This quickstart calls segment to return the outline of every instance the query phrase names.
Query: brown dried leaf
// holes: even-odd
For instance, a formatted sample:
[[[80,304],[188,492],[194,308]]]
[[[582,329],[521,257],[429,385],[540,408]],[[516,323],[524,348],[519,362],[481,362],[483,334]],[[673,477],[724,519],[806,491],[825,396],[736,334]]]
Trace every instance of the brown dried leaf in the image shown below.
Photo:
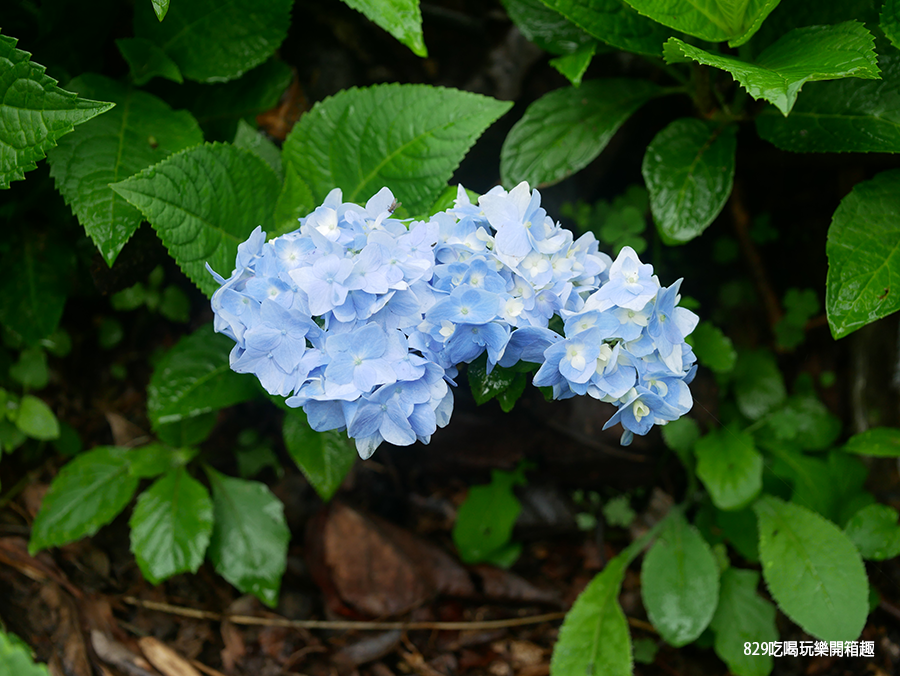
[[[199,671],[184,658],[163,642],[151,636],[147,636],[139,639],[140,648],[152,665],[165,676],[201,676]]]

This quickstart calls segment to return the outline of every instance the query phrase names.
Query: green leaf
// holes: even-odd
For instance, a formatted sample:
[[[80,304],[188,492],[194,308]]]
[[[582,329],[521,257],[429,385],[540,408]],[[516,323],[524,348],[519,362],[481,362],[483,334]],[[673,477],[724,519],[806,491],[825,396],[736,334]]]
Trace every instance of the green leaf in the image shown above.
[[[685,339],[693,349],[699,362],[703,365],[718,373],[728,373],[732,371],[737,359],[737,353],[731,340],[717,327],[709,322],[704,321],[699,323],[692,333]]]
[[[756,127],[760,136],[783,150],[798,152],[900,152],[900,111],[893,103],[900,95],[900,53],[879,54],[878,61],[882,76],[881,80],[868,80],[848,79],[829,82],[809,83],[787,118],[768,107],[756,118]]]
[[[486,369],[486,357],[482,357],[468,365],[468,382],[476,404],[482,405],[508,389],[515,383],[520,373],[511,368],[503,368],[496,365],[489,375]]]
[[[198,451],[192,448],[174,448],[163,444],[151,443],[131,451],[128,459],[129,463],[129,472],[132,476],[140,478],[152,478],[184,466],[197,455]]]
[[[848,538],[855,544],[863,558],[869,560],[887,560],[900,555],[900,525],[898,525],[898,510],[883,504],[871,504],[858,511],[850,520],[845,528],[845,532]]]
[[[751,420],[757,420],[784,401],[787,396],[783,378],[772,353],[764,350],[748,351],[741,350],[738,355],[738,359],[734,372],[736,400],[741,413]]]
[[[170,9],[163,23],[144,1],[135,6],[134,27],[136,37],[153,41],[178,65],[185,78],[201,82],[222,82],[236,78],[266,60],[280,45],[286,36],[290,21],[291,0],[270,0],[261,3],[254,0],[233,0],[223,3],[212,0],[180,0]]]
[[[309,188],[315,206],[335,187],[342,188],[344,202],[364,202],[386,185],[410,213],[418,213],[430,206],[443,189],[462,158],[484,129],[509,109],[513,104],[462,91],[421,85],[390,84],[343,91],[319,103],[301,118],[283,145],[283,158],[289,182],[292,168]]]
[[[135,85],[143,85],[155,77],[161,77],[180,84],[184,81],[177,64],[153,42],[140,38],[116,39],[116,45],[129,66],[130,76]]]
[[[524,373],[517,373],[511,385],[497,394],[497,399],[503,411],[507,413],[513,410],[515,404],[524,392],[527,384],[527,379]]]
[[[693,60],[699,63],[727,71],[743,86],[754,99],[764,98],[773,104],[786,116],[790,113],[802,86],[807,82],[852,77],[867,79],[879,79],[879,72],[871,34],[862,23],[851,21],[832,26],[812,26],[791,31],[761,53],[755,64],[731,56],[711,53],[671,37],[664,47],[665,60],[669,63]]]
[[[209,555],[217,572],[242,592],[252,594],[271,607],[277,604],[281,578],[286,568],[287,550],[290,534],[284,518],[283,505],[264,484],[225,476],[207,467],[207,471],[213,491],[214,525],[209,548]]]
[[[627,0],[628,4],[644,15],[666,26],[710,42],[720,42],[728,39],[730,47],[736,47],[748,41],[759,28],[771,11],[779,4],[779,0],[745,0],[737,2],[733,0]]]
[[[554,647],[551,659],[550,671],[557,676],[597,675],[610,676],[631,676],[633,672],[631,649],[631,638],[626,618],[618,601],[618,597],[628,560],[621,555],[610,560],[604,569],[596,576],[579,596],[566,616],[560,629],[559,638]]]
[[[837,496],[838,498],[837,483],[832,480],[832,472],[825,461],[807,456],[797,450],[792,446],[778,443],[766,442],[766,448],[777,460],[773,467],[774,474],[792,483],[791,502],[812,510],[831,520],[836,516]]]
[[[29,348],[22,351],[17,362],[9,368],[9,377],[21,384],[25,390],[39,390],[44,388],[49,380],[49,373],[46,352],[40,348]]]
[[[767,426],[777,440],[791,442],[802,450],[822,451],[830,447],[840,434],[841,422],[837,417],[830,413],[823,403],[813,396],[802,395],[789,398],[782,407],[772,412],[766,420]]]
[[[835,525],[807,509],[771,496],[764,496],[753,506],[759,519],[760,549],[763,572],[769,591],[783,612],[806,632],[821,640],[854,640],[859,637],[868,613],[868,583],[862,561],[854,545]]]
[[[314,210],[316,205],[311,188],[303,179],[295,168],[289,164],[284,167],[285,180],[275,206],[274,220],[276,225],[273,235],[280,235],[299,229],[298,220]]]
[[[776,611],[773,605],[759,596],[757,591],[760,575],[757,571],[729,568],[722,574],[719,604],[710,625],[715,634],[714,651],[727,664],[729,671],[737,676],[769,676],[773,667],[772,655],[745,655],[744,645],[748,643],[777,641],[779,636],[775,622]]]
[[[524,467],[520,465],[515,471],[509,472],[493,470],[491,474],[491,484],[474,486],[469,491],[465,500],[458,510],[452,533],[453,540],[461,559],[467,563],[475,563],[487,560],[500,550],[509,544],[515,522],[521,510],[521,504],[514,494],[512,489],[516,485],[525,485]]]
[[[184,291],[180,288],[174,285],[169,285],[163,291],[158,310],[161,316],[171,321],[184,324],[188,323],[190,319],[190,301]]]
[[[867,430],[850,438],[844,447],[844,452],[874,457],[900,457],[900,430],[895,428],[879,427]]]
[[[744,432],[729,428],[722,428],[711,432],[697,441],[694,450],[697,460],[697,474],[706,487],[716,507],[723,510],[736,510],[748,505],[762,490],[763,458],[756,447],[752,436]]]
[[[880,27],[887,37],[895,47],[900,48],[900,2],[897,0],[885,0],[880,16]]]
[[[281,157],[281,151],[273,142],[241,118],[238,122],[237,131],[233,143],[237,147],[246,149],[256,154],[270,166],[280,181],[284,180],[284,174]]]
[[[555,90],[545,95],[530,105],[522,118],[515,124],[504,142],[501,152],[501,175],[504,185],[511,186],[525,180],[533,185],[553,183],[587,166],[606,146],[613,135],[630,115],[649,100],[665,92],[656,85],[646,80],[604,79],[590,81],[578,88],[572,87]]]
[[[596,51],[597,43],[592,42],[576,52],[551,59],[550,64],[569,80],[575,87],[579,87],[582,81],[582,78],[593,58]]]
[[[169,471],[139,496],[129,523],[131,530],[131,550],[144,577],[154,585],[176,574],[188,571],[195,573],[203,561],[213,527],[213,503],[206,488],[190,476],[184,468]]]
[[[356,461],[357,453],[353,443],[344,432],[331,431],[317,432],[310,427],[304,413],[297,408],[286,412],[283,424],[283,433],[285,445],[288,453],[307,478],[323,501],[328,502],[344,480]]]
[[[739,554],[749,561],[758,563],[759,559],[757,517],[750,507],[741,510],[733,511],[715,510],[715,524],[721,531],[722,536],[729,542]]]
[[[169,7],[169,0],[151,0],[153,7],[155,13],[159,21],[162,22],[166,15],[168,11]]]
[[[35,663],[29,648],[23,641],[13,634],[8,634],[0,629],[0,662],[3,666],[4,674],[10,676],[50,676],[46,665]]]
[[[0,34],[0,60],[3,64],[3,77],[0,81],[0,189],[9,187],[11,181],[24,179],[25,172],[36,168],[36,163],[66,134],[72,131],[74,127],[112,108],[114,104],[83,99],[56,86],[57,81],[46,75],[44,67],[29,60],[32,54],[16,49],[17,39]]]
[[[427,52],[422,33],[422,18],[418,0],[344,0],[345,4],[360,12],[403,44],[410,48],[415,55],[426,58]]]
[[[24,395],[21,400],[15,421],[17,428],[29,437],[40,440],[50,440],[58,438],[60,434],[59,422],[51,409],[40,399],[32,395]]]
[[[718,216],[730,195],[733,183],[736,141],[735,126],[719,126],[693,118],[683,118],[673,122],[655,136],[647,148],[642,165],[642,173],[650,194],[650,205],[657,228],[664,242],[670,245],[684,243],[700,235]]]
[[[810,319],[819,309],[819,303],[815,292],[811,289],[800,290],[792,287],[786,294],[784,300],[785,313],[775,326],[774,330],[777,342],[780,347],[791,350],[799,346],[805,340],[805,326]]]
[[[900,281],[895,281],[900,275],[900,169],[880,173],[875,178],[858,184],[841,202],[833,216],[826,247],[829,265],[826,282],[826,311],[833,338],[839,339],[868,324],[900,309]]]
[[[680,647],[696,639],[710,623],[717,604],[719,591],[719,570],[713,553],[698,531],[686,521],[681,512],[670,516],[657,541],[644,558],[641,573],[641,593],[650,621],[665,641],[671,645]]]
[[[701,436],[698,423],[692,418],[682,417],[661,427],[661,431],[665,444],[677,454],[682,463],[688,468],[692,467],[691,456],[696,443]]]
[[[132,177],[111,186],[115,191],[141,210],[186,275],[209,297],[219,286],[205,268],[207,263],[215,270],[226,275],[233,269],[238,245],[245,240],[257,225],[269,230],[273,224],[272,213],[280,187],[274,172],[259,157],[248,151],[230,145],[205,144],[178,153]]]
[[[520,31],[527,39],[546,51],[556,55],[570,55],[597,43],[593,38],[558,12],[545,5],[541,0],[501,0],[509,17]]]
[[[160,424],[154,430],[159,440],[173,447],[182,447],[200,444],[208,438],[216,424],[218,416],[218,411],[213,411],[188,418],[184,418],[175,422]]]
[[[46,494],[33,524],[29,550],[32,554],[46,548],[63,544],[92,535],[115,518],[130,501],[140,480],[129,473],[129,449],[104,445],[78,456],[61,469]]]
[[[542,0],[544,4],[558,12],[597,39],[618,49],[654,57],[661,56],[663,42],[671,35],[671,31],[659,24],[639,14],[622,0]]]
[[[56,186],[110,266],[143,220],[141,212],[108,187],[158,162],[175,152],[203,142],[202,132],[193,118],[187,111],[174,111],[161,99],[95,74],[86,74],[69,83],[73,89],[83,95],[103,98],[116,102],[116,107],[112,111],[79,127],[75,132],[66,136],[47,156]]]
[[[229,364],[229,353],[235,343],[226,336],[214,333],[211,325],[207,324],[190,335],[183,338],[157,362],[147,389],[147,410],[152,425],[156,430],[159,426],[196,417],[253,398],[258,392],[255,379],[233,372]]]

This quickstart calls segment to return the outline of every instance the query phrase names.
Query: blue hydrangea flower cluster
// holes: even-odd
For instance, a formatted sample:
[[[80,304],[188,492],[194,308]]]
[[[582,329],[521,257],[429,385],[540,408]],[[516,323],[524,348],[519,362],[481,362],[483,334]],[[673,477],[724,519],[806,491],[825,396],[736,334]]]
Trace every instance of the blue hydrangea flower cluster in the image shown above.
[[[288,406],[303,408],[314,430],[346,430],[365,459],[384,441],[399,446],[428,441],[435,430],[448,424],[454,406],[451,388],[459,366],[486,354],[488,372],[523,361],[540,364],[533,383],[552,388],[555,399],[585,394],[619,406],[606,425],[623,424],[623,442],[687,413],[693,403],[688,386],[696,370],[694,354],[684,340],[697,324],[697,316],[678,305],[680,280],[666,289],[628,246],[614,260],[601,252],[591,233],[576,239],[544,212],[539,193],[524,183],[509,191],[496,187],[473,203],[460,185],[454,206],[424,221],[394,219],[395,198],[386,187],[362,206],[343,202],[340,189],[333,190],[317,210],[300,220],[300,229],[268,241],[259,227],[239,246],[235,270],[227,280],[210,270],[220,285],[212,299],[216,330],[235,340],[229,363],[235,372],[255,374],[269,394],[285,396]],[[563,319],[564,336],[548,328],[554,316]]]

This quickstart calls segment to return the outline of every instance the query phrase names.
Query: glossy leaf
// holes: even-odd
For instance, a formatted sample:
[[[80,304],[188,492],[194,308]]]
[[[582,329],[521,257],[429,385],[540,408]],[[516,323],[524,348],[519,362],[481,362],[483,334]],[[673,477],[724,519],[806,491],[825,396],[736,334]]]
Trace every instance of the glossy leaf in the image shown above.
[[[885,0],[880,16],[880,27],[887,37],[895,47],[900,48],[900,2],[897,0]]]
[[[833,338],[841,338],[874,321],[900,309],[900,291],[897,281],[900,276],[900,169],[879,173],[875,178],[858,184],[841,202],[833,216],[826,247],[829,265],[826,283],[826,311]]]
[[[579,596],[567,614],[559,631],[559,638],[554,647],[550,665],[551,672],[557,676],[592,674],[607,676],[631,676],[633,668],[630,631],[626,619],[618,600],[627,562],[621,555],[608,562],[604,569],[596,576]]]
[[[174,422],[158,424],[153,430],[160,441],[173,447],[178,448],[200,444],[208,438],[216,424],[219,411],[211,411],[189,418],[182,418]]]
[[[33,524],[29,550],[32,554],[46,548],[63,544],[94,534],[103,526],[112,521],[128,504],[137,488],[139,479],[129,474],[128,449],[119,447],[103,446],[79,455],[60,470],[46,494]]]
[[[573,54],[596,43],[594,38],[553,9],[549,7],[539,0],[501,0],[509,17],[527,39],[548,52],[558,55],[568,55]]]
[[[79,127],[75,132],[66,136],[48,156],[56,186],[110,266],[143,220],[142,213],[108,186],[125,179],[183,149],[202,143],[203,137],[199,126],[187,111],[174,111],[161,99],[96,74],[86,74],[72,81],[69,86],[84,96],[104,98],[116,103],[116,107],[108,113]]]
[[[26,395],[21,398],[15,420],[15,424],[19,430],[31,438],[41,440],[51,440],[60,437],[60,428],[58,420],[52,410],[40,399],[32,395]]]
[[[583,77],[595,54],[597,43],[593,42],[576,52],[551,59],[550,64],[555,68],[571,82],[573,86],[579,87]]]
[[[725,335],[719,328],[707,321],[702,320],[686,340],[692,347],[700,364],[718,373],[728,373],[732,371],[737,359],[737,353],[730,338]]]
[[[263,483],[229,477],[207,468],[213,495],[214,525],[209,548],[209,555],[217,572],[242,592],[252,594],[271,607],[277,604],[281,579],[286,567],[287,549],[290,533],[284,518],[283,505]]]
[[[161,77],[180,84],[184,81],[177,64],[153,42],[140,38],[126,38],[116,40],[116,45],[129,66],[130,76],[134,83],[139,86],[144,84],[155,77]]]
[[[719,509],[728,510],[740,509],[750,503],[762,490],[763,458],[756,448],[752,436],[744,432],[728,428],[722,428],[711,432],[697,441],[694,451],[697,458],[697,474],[707,488],[714,503]]]
[[[467,370],[468,382],[476,404],[481,405],[496,397],[513,385],[520,373],[512,368],[503,368],[496,365],[489,375],[486,369],[486,358],[480,358],[469,364]]]
[[[900,429],[883,427],[876,427],[855,435],[848,440],[843,450],[848,453],[876,457],[900,457]]]
[[[83,99],[56,86],[57,81],[46,75],[44,67],[30,60],[31,54],[16,48],[17,39],[0,34],[0,59],[3,63],[3,76],[0,80],[0,189],[9,187],[11,181],[23,179],[25,172],[36,168],[36,162],[55,146],[60,138],[72,131],[74,127],[112,108],[112,103]]]
[[[680,514],[672,514],[657,540],[645,557],[641,571],[641,593],[650,621],[665,641],[671,645],[680,647],[696,639],[708,626],[717,605],[719,590],[719,570],[711,549],[697,530]]]
[[[900,555],[900,525],[898,525],[898,511],[888,505],[878,504],[871,504],[858,511],[850,520],[845,528],[845,533],[856,546],[863,558],[869,560],[887,560]]]
[[[772,353],[764,350],[756,351],[740,351],[734,373],[734,392],[740,412],[751,420],[757,420],[784,401],[787,396],[783,378]]]
[[[168,11],[170,0],[151,0],[153,6],[154,12],[160,22],[163,21]]]
[[[304,217],[314,209],[316,205],[311,188],[294,167],[289,164],[284,167],[285,180],[275,206],[274,218],[276,225],[273,235],[279,235],[294,231],[299,228],[299,219]]]
[[[747,643],[779,641],[779,636],[775,622],[776,610],[772,604],[760,597],[757,591],[760,575],[757,571],[729,568],[722,574],[719,604],[710,625],[715,634],[714,651],[728,666],[730,672],[737,676],[769,676],[773,667],[773,658],[769,655],[746,655],[744,647]]]
[[[148,415],[154,427],[196,417],[252,398],[258,391],[255,380],[233,372],[230,368],[228,355],[235,343],[224,335],[214,333],[211,326],[207,324],[188,336],[183,338],[159,359],[154,369],[147,391],[147,403]]]
[[[131,550],[145,579],[154,584],[182,572],[196,572],[203,561],[213,527],[213,504],[208,492],[204,486],[190,476],[183,467],[169,472],[157,480],[139,496],[129,523],[131,530]]]
[[[286,36],[290,21],[291,0],[271,0],[261,3],[254,0],[233,0],[225,4],[214,0],[180,0],[170,7],[164,21],[160,21],[146,2],[136,3],[134,23],[135,36],[154,42],[177,64],[185,78],[201,82],[222,82],[236,78],[266,60],[280,45]]]
[[[307,478],[322,500],[327,502],[332,497],[354,465],[358,454],[353,443],[344,432],[333,431],[317,432],[310,427],[304,413],[297,408],[286,412],[283,424],[283,437],[288,453]]]
[[[587,166],[606,146],[613,135],[631,114],[649,100],[664,93],[662,89],[646,80],[605,79],[590,81],[577,88],[573,87],[558,89],[545,95],[530,105],[522,118],[515,124],[504,142],[501,152],[501,182],[510,187],[524,180],[533,185],[554,183]]]
[[[293,169],[309,188],[316,205],[335,187],[342,188],[344,201],[363,203],[387,184],[409,213],[418,213],[429,206],[443,189],[462,158],[483,130],[510,108],[513,104],[462,91],[421,85],[390,84],[343,91],[321,102],[303,116],[283,145],[283,160],[289,181]]]
[[[110,186],[143,213],[186,275],[207,295],[211,295],[219,286],[205,268],[207,263],[216,271],[227,276],[234,267],[238,244],[244,241],[256,226],[262,226],[263,230],[271,229],[273,208],[280,188],[277,178],[269,166],[251,152],[228,145],[205,144],[178,153],[132,177]]]
[[[647,148],[642,165],[642,173],[650,194],[650,205],[657,228],[664,242],[671,245],[686,242],[698,236],[711,224],[721,211],[730,195],[733,182],[736,141],[734,126],[721,127],[693,118],[683,118],[675,121],[659,132]]]
[[[175,448],[157,443],[152,443],[132,450],[129,456],[129,473],[133,476],[140,478],[153,478],[157,476],[179,468],[185,465],[197,455],[198,450],[190,448]]]
[[[786,116],[790,113],[802,86],[807,82],[852,77],[877,80],[880,72],[876,60],[873,37],[862,23],[850,21],[833,26],[811,26],[791,31],[761,53],[754,64],[732,56],[711,53],[672,37],[666,44],[664,54],[667,63],[673,63],[691,60],[729,72],[754,99],[766,99],[774,105]]]
[[[237,131],[233,143],[237,147],[251,151],[265,161],[272,169],[281,181],[284,177],[280,149],[269,139],[242,119],[238,123]]]
[[[730,46],[735,47],[744,43],[751,38],[771,11],[779,4],[779,0],[744,0],[738,3],[731,0],[627,0],[628,4],[644,15],[666,26],[710,42],[719,42],[728,40]]]
[[[399,41],[408,47],[418,56],[423,57],[428,56],[422,33],[422,18],[418,0],[343,0],[347,5],[360,12],[377,25],[388,32]]]
[[[769,591],[783,612],[806,632],[821,640],[857,640],[863,627],[868,613],[868,582],[861,558],[852,542],[831,522],[803,507],[766,495],[753,506],[759,519],[760,553],[764,575]]]

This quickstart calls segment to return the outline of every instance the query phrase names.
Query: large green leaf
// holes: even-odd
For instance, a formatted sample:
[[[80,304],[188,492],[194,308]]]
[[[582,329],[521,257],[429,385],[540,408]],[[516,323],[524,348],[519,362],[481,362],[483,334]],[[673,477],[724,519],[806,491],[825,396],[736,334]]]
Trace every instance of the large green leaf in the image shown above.
[[[297,409],[286,412],[283,424],[283,436],[287,452],[302,471],[324,502],[330,500],[354,464],[357,457],[357,451],[345,432],[329,431],[319,433],[310,427],[304,413]]]
[[[765,350],[741,350],[738,354],[738,359],[734,372],[734,390],[739,410],[743,415],[752,420],[757,420],[784,401],[786,397],[786,390],[781,372],[772,353]]]
[[[266,60],[279,46],[286,36],[290,21],[291,0],[268,0],[264,3],[253,0],[181,0],[170,7],[164,21],[159,21],[147,2],[140,2],[135,5],[134,28],[136,37],[148,39],[158,45],[179,67],[184,77],[201,82],[221,82],[236,78]]]
[[[852,542],[831,522],[803,507],[765,495],[753,506],[759,520],[760,552],[764,575],[769,591],[783,612],[808,633],[821,640],[857,640],[864,625],[868,611],[868,582],[861,558]]]
[[[837,340],[874,321],[900,309],[900,169],[880,173],[871,180],[856,185],[850,194],[843,199],[835,212],[829,229],[826,250],[829,265],[826,282],[826,311],[832,334]]]
[[[710,42],[719,42],[728,40],[731,47],[739,46],[751,38],[771,11],[779,4],[779,0],[627,0],[627,2],[639,12],[662,24]]]
[[[856,546],[864,559],[873,560],[887,560],[900,555],[900,525],[898,525],[898,511],[890,506],[881,504],[872,504],[863,508],[851,517],[845,529],[845,533]]]
[[[79,127],[76,131],[60,140],[58,147],[48,153],[48,159],[57,187],[110,266],[143,220],[140,212],[108,186],[125,179],[183,149],[202,143],[203,137],[199,126],[187,111],[175,111],[159,98],[96,74],[86,74],[72,81],[70,87],[83,96],[107,99],[116,103],[112,111]]]
[[[844,452],[860,455],[876,457],[900,457],[900,429],[883,427],[878,427],[867,430],[850,438],[844,448]]]
[[[887,37],[895,47],[900,48],[900,2],[897,0],[885,0],[880,17],[880,27]]]
[[[112,108],[115,104],[83,99],[56,86],[57,81],[46,75],[44,67],[30,60],[31,53],[16,49],[17,39],[0,34],[0,137],[0,189],[9,187],[10,181],[23,179],[26,171],[36,168],[36,163],[66,134],[72,131],[74,127]]]
[[[154,585],[173,575],[187,571],[196,572],[203,560],[213,527],[213,504],[208,492],[204,486],[190,476],[183,467],[169,472],[157,480],[139,496],[129,523],[131,528],[131,550],[144,577]]]
[[[752,436],[744,432],[729,428],[722,428],[711,432],[697,441],[694,450],[698,460],[697,467],[697,474],[706,487],[716,507],[725,510],[736,510],[745,506],[758,495],[762,487],[763,457],[756,448]]]
[[[207,472],[213,492],[214,517],[215,521],[209,548],[209,554],[217,572],[242,592],[251,593],[273,608],[277,603],[281,579],[286,567],[287,549],[290,534],[284,518],[283,505],[264,484],[225,476],[208,467]]]
[[[712,618],[717,604],[719,591],[719,569],[710,547],[696,529],[688,523],[681,513],[670,516],[657,541],[644,558],[641,573],[641,593],[650,621],[665,641],[671,645],[680,647],[696,639],[706,628]]]
[[[687,242],[701,234],[714,220],[722,210],[731,192],[734,175],[736,139],[734,125],[723,126],[711,124],[694,118],[683,118],[673,122],[655,136],[649,145],[643,159],[642,173],[650,194],[650,205],[657,228],[664,242],[671,245]]]
[[[553,183],[587,166],[606,146],[613,135],[631,114],[649,100],[665,92],[661,88],[646,80],[614,79],[601,79],[584,83],[580,88],[568,87],[552,91],[530,105],[522,118],[515,124],[504,142],[501,152],[501,175],[503,183],[509,187],[526,180],[533,185]]]
[[[184,81],[177,64],[153,42],[142,38],[124,38],[115,41],[123,57],[129,65],[130,76],[134,83],[139,86],[158,76],[180,84]]]
[[[233,372],[229,365],[229,353],[235,342],[225,336],[214,332],[208,323],[190,335],[183,338],[157,362],[147,389],[147,403],[148,415],[154,428],[199,416],[252,398],[258,391],[255,380]]]
[[[187,276],[208,296],[219,287],[205,268],[207,263],[215,270],[227,276],[234,267],[238,244],[244,241],[257,225],[266,230],[271,229],[273,209],[280,187],[272,169],[256,155],[249,151],[222,144],[206,144],[185,150],[111,187],[142,212]]]
[[[744,646],[748,643],[776,642],[779,637],[775,623],[776,611],[773,605],[759,596],[757,591],[760,575],[757,571],[729,568],[722,573],[719,603],[710,625],[715,634],[714,648],[716,653],[728,666],[730,672],[738,676],[768,676],[773,667],[772,655],[747,655]]]
[[[622,0],[541,0],[549,7],[555,10],[597,39],[618,49],[656,57],[661,55],[663,42],[671,35],[671,31],[659,24],[639,14]]]
[[[3,668],[3,676],[49,676],[49,671],[45,665],[36,663],[33,659],[29,647],[18,637],[0,630],[0,664]]]
[[[428,56],[422,33],[422,18],[418,0],[343,0],[347,5],[362,13],[373,22],[388,32],[399,41],[408,47],[418,56],[423,57]]]
[[[787,118],[768,108],[756,118],[756,127],[760,136],[783,150],[799,152],[900,152],[900,53],[879,54],[878,62],[882,77],[881,81],[846,79],[829,82],[809,83]]]
[[[116,517],[130,501],[138,485],[139,479],[129,473],[128,448],[103,446],[96,448],[77,457],[62,468],[52,483],[44,498],[33,525],[29,549],[32,554],[42,549],[67,543],[93,534]]]
[[[789,114],[803,85],[807,82],[853,77],[868,79],[879,79],[879,73],[872,34],[861,23],[851,21],[832,26],[813,26],[792,30],[760,54],[754,64],[732,56],[711,53],[674,38],[667,41],[664,50],[665,59],[669,63],[693,60],[699,63],[727,71],[756,99],[763,98],[775,105],[785,116]]]
[[[428,207],[442,190],[465,154],[483,130],[510,108],[513,104],[462,91],[421,85],[390,84],[343,91],[317,104],[294,128],[283,146],[283,160],[288,178],[294,170],[310,190],[315,202],[319,202],[335,187],[342,189],[345,202],[364,202],[386,185],[410,213],[418,213]]]
[[[771,466],[776,475],[792,484],[791,502],[800,505],[816,512],[829,519],[835,520],[838,494],[837,486],[832,480],[832,471],[824,460],[807,456],[790,445],[766,440],[765,447],[769,454],[778,460]]]
[[[631,676],[633,667],[630,635],[626,618],[618,601],[618,597],[628,561],[621,555],[608,562],[606,566],[591,582],[576,600],[562,624],[552,655],[550,669],[555,676],[577,676],[593,674],[607,676]]]
[[[281,157],[281,150],[263,134],[249,124],[241,118],[238,122],[237,131],[233,143],[236,147],[243,148],[252,152],[261,158],[272,168],[279,180],[283,180],[283,167]]]
[[[539,0],[500,0],[510,18],[526,38],[548,52],[558,55],[574,54],[583,48],[596,43],[593,37]]]

